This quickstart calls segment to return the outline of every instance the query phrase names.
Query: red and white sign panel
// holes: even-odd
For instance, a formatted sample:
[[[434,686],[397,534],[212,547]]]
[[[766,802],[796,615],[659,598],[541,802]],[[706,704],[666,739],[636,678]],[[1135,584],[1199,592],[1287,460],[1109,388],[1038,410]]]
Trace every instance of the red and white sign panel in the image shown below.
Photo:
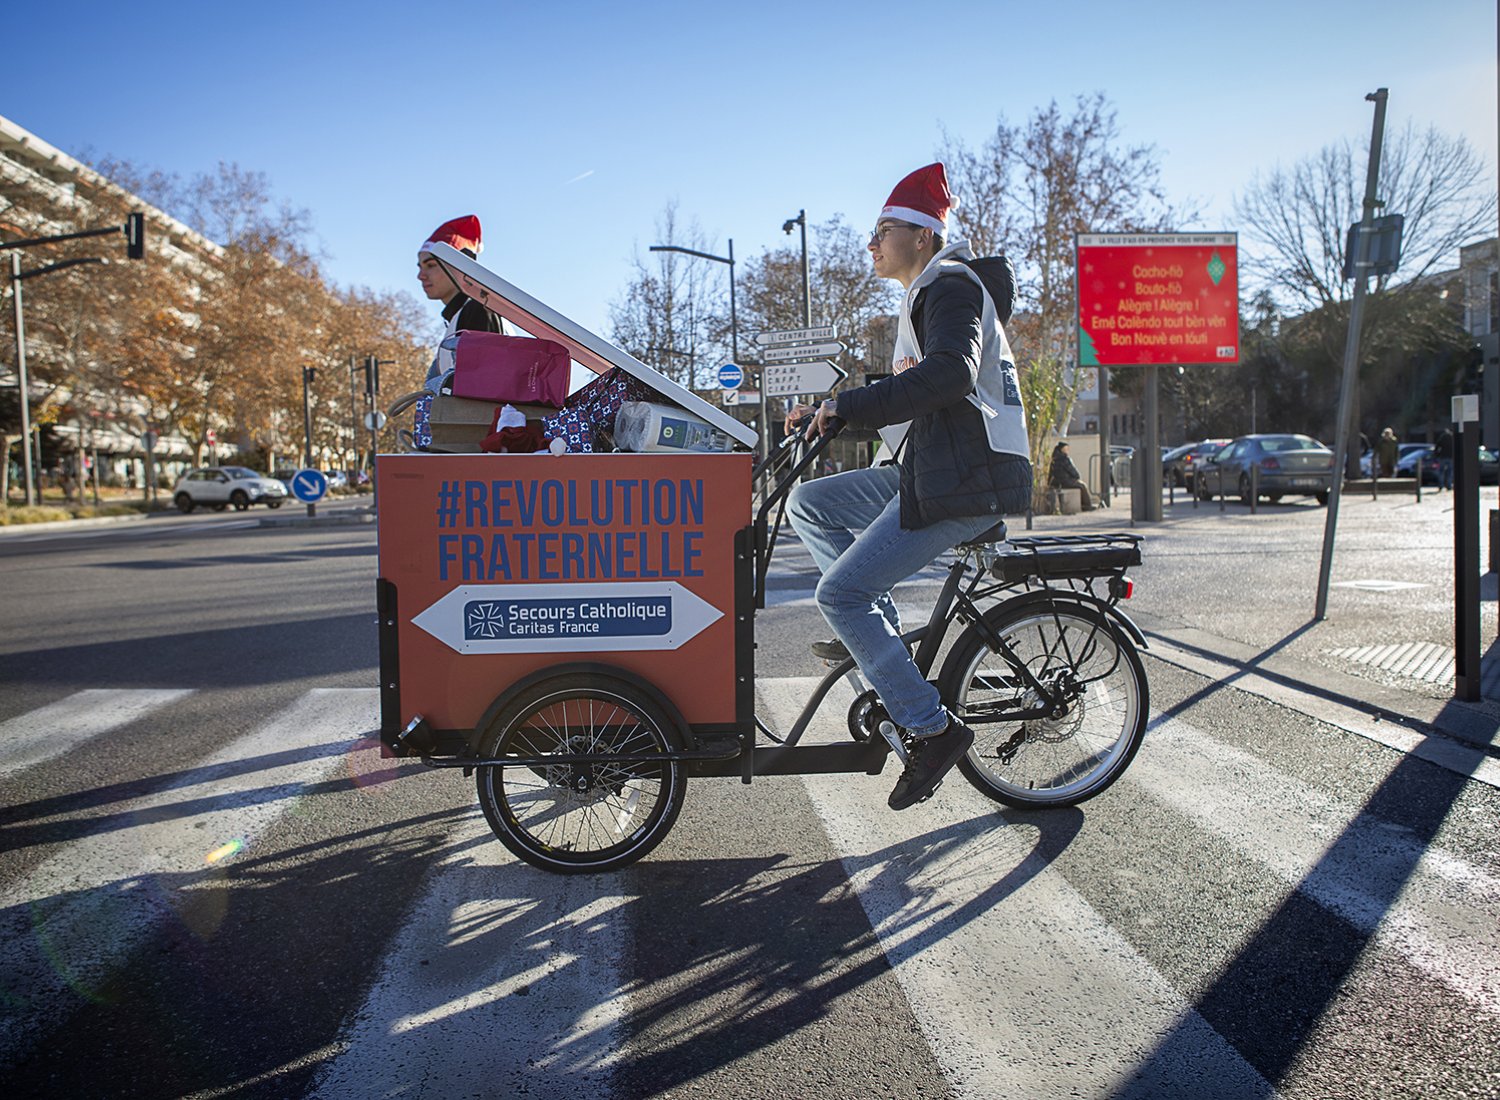
[[[1239,361],[1237,233],[1204,233],[1200,234],[1080,234],[1077,238],[1077,274],[1079,313],[1079,361],[1081,366],[1133,366],[1155,364],[1227,364]]]

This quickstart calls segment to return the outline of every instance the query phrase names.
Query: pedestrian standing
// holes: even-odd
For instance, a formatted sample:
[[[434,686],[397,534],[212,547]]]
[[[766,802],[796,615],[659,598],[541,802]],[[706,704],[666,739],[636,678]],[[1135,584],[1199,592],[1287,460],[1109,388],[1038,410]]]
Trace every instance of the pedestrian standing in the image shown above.
[[[1387,426],[1382,432],[1376,447],[1377,456],[1380,477],[1389,478],[1394,476],[1395,468],[1399,453],[1399,442],[1392,428]]]
[[[1439,434],[1434,446],[1433,455],[1438,468],[1439,489],[1452,489],[1453,483],[1454,440],[1452,432],[1445,427]]]

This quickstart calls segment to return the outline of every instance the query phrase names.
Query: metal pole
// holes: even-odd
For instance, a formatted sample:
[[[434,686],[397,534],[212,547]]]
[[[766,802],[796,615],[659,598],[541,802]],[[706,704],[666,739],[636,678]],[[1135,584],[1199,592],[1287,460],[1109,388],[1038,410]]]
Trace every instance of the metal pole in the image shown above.
[[[1460,414],[1464,397],[1455,396],[1452,400],[1454,411],[1454,455],[1455,479],[1453,484],[1455,589],[1455,685],[1454,698],[1475,703],[1481,699],[1480,590],[1478,448],[1482,425]],[[1468,400],[1477,414],[1478,397],[1470,396]]]
[[[1365,98],[1375,103],[1375,109],[1362,215],[1359,230],[1355,235],[1354,285],[1337,418],[1333,474],[1326,520],[1315,608],[1315,620],[1326,619],[1333,549],[1350,431],[1349,417],[1358,369],[1360,337],[1367,276],[1367,238],[1377,204],[1376,195],[1388,90],[1382,87]]]
[[[1101,464],[1100,493],[1102,504],[1106,507],[1110,505],[1111,498],[1110,485],[1112,473],[1112,463],[1109,449],[1110,429],[1109,374],[1107,367],[1102,365],[1097,368],[1098,376],[1098,397],[1099,418],[1098,427],[1100,460]]]
[[[312,456],[312,450],[310,404],[310,374],[311,368],[304,366],[302,370],[304,417],[304,468],[311,469],[313,465]]]
[[[359,442],[359,425],[354,374],[357,368],[357,358],[351,354],[348,364],[349,390],[351,425],[351,439],[350,454],[346,469],[350,482],[349,489],[356,489]]]
[[[33,487],[33,468],[31,452],[31,430],[29,408],[29,390],[26,357],[23,309],[21,269],[21,253],[17,251],[11,253],[11,282],[13,298],[17,364],[21,413],[23,472],[25,487],[24,496],[26,507],[36,504]]]
[[[798,220],[801,228],[801,234],[804,304],[804,327],[811,327],[810,284],[807,242],[807,231],[805,210],[799,210]]]
[[[1161,494],[1162,468],[1160,444],[1159,405],[1159,367],[1153,363],[1146,368],[1145,430],[1139,459],[1143,469],[1141,481],[1144,493],[1144,505],[1142,517],[1146,522],[1161,522],[1163,517]]]

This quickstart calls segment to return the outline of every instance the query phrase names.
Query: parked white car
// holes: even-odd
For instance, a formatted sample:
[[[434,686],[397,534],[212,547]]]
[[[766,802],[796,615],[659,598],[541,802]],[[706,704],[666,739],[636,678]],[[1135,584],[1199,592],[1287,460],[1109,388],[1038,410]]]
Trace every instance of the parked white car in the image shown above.
[[[191,469],[178,480],[173,490],[174,503],[181,512],[190,513],[197,507],[209,507],[221,512],[229,505],[242,512],[257,503],[264,503],[271,508],[278,508],[288,496],[287,487],[280,481],[244,467],[224,466]]]

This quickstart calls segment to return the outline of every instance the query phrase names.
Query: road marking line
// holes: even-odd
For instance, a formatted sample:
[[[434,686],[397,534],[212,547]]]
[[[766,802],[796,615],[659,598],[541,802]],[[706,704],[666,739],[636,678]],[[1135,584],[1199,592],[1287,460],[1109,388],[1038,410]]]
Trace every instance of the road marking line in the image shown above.
[[[79,692],[15,718],[0,723],[0,778],[30,767],[65,753],[191,694],[191,690],[92,689]]]
[[[1186,1082],[1201,1081],[1217,1095],[1275,1096],[1266,1081],[1184,1001],[1181,993],[1036,852],[1039,827],[1009,823],[955,772],[934,800],[897,815],[884,806],[894,768],[877,777],[843,775],[802,777],[949,1085],[961,1097],[1026,1096],[1035,1100],[1092,1095],[1183,1095]],[[815,680],[760,681],[760,703],[778,728],[789,728]],[[843,696],[827,704],[829,719],[815,722],[818,732],[834,733]],[[1099,1028],[1099,1016],[1112,1004],[1130,1008],[1112,1013],[1109,1029]],[[1080,979],[1078,957],[1089,959],[1087,980]]]
[[[1379,819],[1347,809],[1320,789],[1289,776],[1257,756],[1225,744],[1186,722],[1157,720],[1126,777],[1148,797],[1163,802],[1208,833],[1220,837],[1244,857],[1260,865],[1449,988],[1471,1004],[1500,1018],[1500,878]]]
[[[496,839],[478,811],[447,840],[448,856],[434,869],[423,892],[389,947],[370,992],[309,1095],[322,1098],[416,1095],[446,1096],[475,1095],[608,1099],[611,1075],[620,1055],[627,993],[617,965],[628,942],[622,875],[557,876],[518,861]]]
[[[308,787],[344,766],[347,749],[379,724],[377,689],[314,689],[298,699],[258,729],[197,764],[164,789],[97,810],[96,831],[70,843],[24,878],[0,890],[0,909],[12,918],[0,940],[0,981],[11,1010],[0,1019],[0,1064],[11,1064],[43,1034],[32,1019],[62,1019],[75,1001],[93,996],[128,953],[160,921],[174,915],[205,940],[213,935],[221,910],[206,901],[205,891],[218,890],[223,871],[205,858],[230,843],[235,853],[254,850],[255,841],[291,808]]]

